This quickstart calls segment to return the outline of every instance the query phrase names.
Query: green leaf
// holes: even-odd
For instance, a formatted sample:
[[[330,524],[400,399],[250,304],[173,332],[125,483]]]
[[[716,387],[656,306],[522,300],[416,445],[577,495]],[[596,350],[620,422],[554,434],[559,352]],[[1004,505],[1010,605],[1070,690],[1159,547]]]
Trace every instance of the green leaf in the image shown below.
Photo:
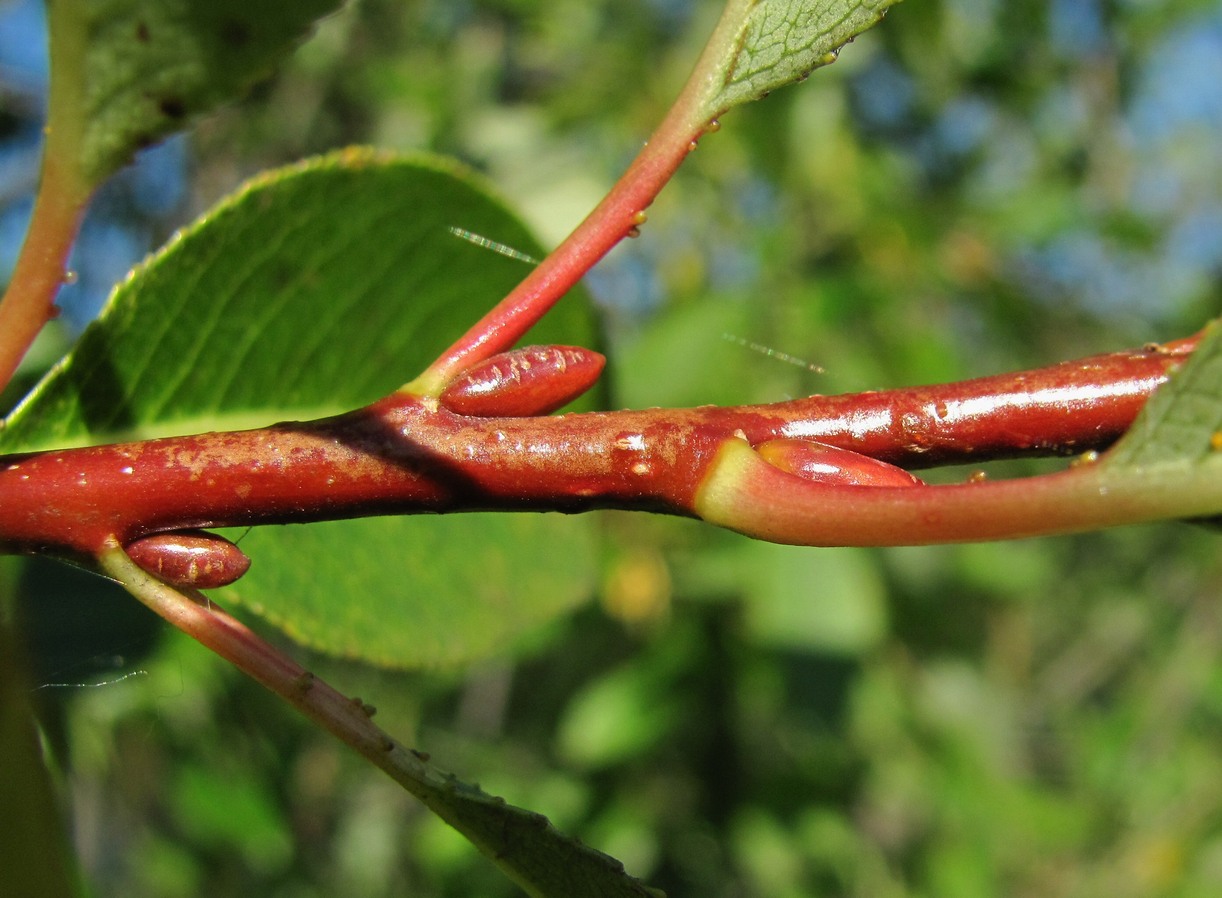
[[[530,895],[539,898],[664,898],[663,893],[648,887],[625,872],[620,862],[556,830],[544,816],[508,804],[450,776],[442,775],[429,765],[421,765],[423,771],[409,787],[428,807],[462,833]]]
[[[596,574],[593,520],[587,516],[488,513],[467,515],[364,519],[252,530],[247,536],[231,533],[253,560],[251,571],[237,583],[218,592],[218,598],[237,600],[305,646],[389,668],[454,665],[505,650],[505,643],[583,602],[592,594]]]
[[[1222,351],[1222,321],[1215,321],[1208,326],[1197,348],[1189,359],[1149,401],[1126,435],[1107,455],[1107,465],[1111,470],[1161,468],[1169,466],[1192,468],[1208,462],[1215,466],[1222,457]]]
[[[230,430],[331,414],[367,404],[410,380],[523,276],[525,265],[453,236],[450,227],[464,228],[539,256],[542,251],[520,224],[467,174],[447,162],[350,150],[263,175],[208,214],[132,274],[72,352],[13,414],[0,435],[0,451],[21,451],[213,430]],[[227,593],[316,648],[403,667],[458,662],[495,649],[589,596],[594,576],[592,519],[557,515],[467,515],[456,518],[396,518],[260,530],[242,541],[254,565]],[[589,301],[580,293],[560,305],[531,336],[536,340],[591,344],[597,340]]]
[[[840,49],[857,35],[876,24],[897,0],[738,0],[726,13],[739,16],[740,26],[723,59],[724,81],[708,103],[715,114],[756,99],[781,86],[805,78],[814,69],[834,61]]]
[[[68,94],[78,97],[85,128],[79,148],[79,163],[90,182],[95,184],[126,163],[134,151],[184,127],[189,118],[211,110],[245,91],[303,39],[313,21],[339,8],[341,0],[176,0],[59,0],[51,20],[53,30],[72,29],[75,40],[52,33],[53,48],[77,48],[84,44],[84,55],[53,58],[55,77],[80,85]]]
[[[135,270],[116,291],[75,348],[13,412],[0,434],[0,451],[24,451],[263,425],[282,420],[336,414],[382,397],[416,375],[527,272],[526,265],[455,237],[449,228],[461,227],[539,256],[541,248],[480,181],[452,162],[426,155],[403,156],[364,149],[349,149],[262,174],[201,218]],[[531,334],[534,341],[594,342],[595,327],[587,296],[579,290]]]
[[[1159,509],[1149,517],[1180,516],[1216,526],[1222,511],[1222,388],[1222,318],[1208,325],[1196,350],[1147,403],[1129,431],[1105,456],[1097,473],[1101,492],[1129,496],[1129,501]]]

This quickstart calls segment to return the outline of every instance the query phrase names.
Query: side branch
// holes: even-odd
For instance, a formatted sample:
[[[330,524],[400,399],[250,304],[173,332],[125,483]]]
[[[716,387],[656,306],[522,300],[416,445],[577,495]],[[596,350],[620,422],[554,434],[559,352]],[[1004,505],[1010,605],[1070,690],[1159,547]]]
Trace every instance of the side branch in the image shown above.
[[[54,302],[65,277],[65,266],[93,187],[81,169],[79,155],[84,123],[81,113],[83,82],[74,66],[85,57],[85,36],[80,17],[69,4],[48,4],[52,64],[49,102],[39,188],[27,235],[0,305],[0,387],[7,384],[42,327],[55,315]]]
[[[399,743],[372,721],[376,709],[359,698],[346,696],[304,668],[195,591],[179,592],[139,568],[113,539],[104,544],[98,556],[98,565],[153,611],[257,681],[375,765],[462,834],[530,894],[565,894],[568,877],[606,883],[606,895],[648,898],[656,893],[628,875],[613,860],[557,832],[542,816],[520,809],[436,769],[426,754]],[[524,831],[543,841],[560,861],[555,867],[540,865],[535,856],[539,842],[518,837]]]
[[[461,370],[513,345],[550,310],[581,277],[625,237],[636,236],[647,219],[646,211],[706,131],[717,129],[718,97],[725,78],[726,57],[737,49],[747,9],[753,0],[736,0],[728,5],[678,97],[622,177],[592,212],[518,286],[453,344],[419,377],[404,387],[404,391],[423,396],[436,396]]]

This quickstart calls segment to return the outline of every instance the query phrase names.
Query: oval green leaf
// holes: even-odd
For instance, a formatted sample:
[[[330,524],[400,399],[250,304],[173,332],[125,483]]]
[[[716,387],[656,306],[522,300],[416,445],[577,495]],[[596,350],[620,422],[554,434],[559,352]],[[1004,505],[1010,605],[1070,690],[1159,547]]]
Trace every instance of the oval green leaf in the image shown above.
[[[733,107],[762,97],[774,89],[806,77],[816,68],[833,62],[842,46],[881,20],[887,9],[900,0],[731,0],[724,15],[737,17],[738,27],[734,38],[727,46],[721,62],[722,79],[719,89],[712,93],[707,103],[709,116],[714,116]]]
[[[1207,326],[1197,347],[1191,356],[1150,399],[1126,435],[1106,456],[1109,470],[1140,476],[1140,471],[1165,467],[1196,468],[1207,462],[1216,464],[1222,457],[1222,318]]]
[[[1213,508],[1200,508],[1211,497],[1216,497],[1222,478],[1222,318],[1207,326],[1194,353],[1150,399],[1126,435],[1106,455],[1098,473],[1105,489],[1116,489],[1133,494],[1157,496],[1174,506],[1179,501],[1196,508],[1200,521],[1217,528],[1222,507],[1215,498]]]
[[[536,256],[543,252],[526,230],[471,175],[442,160],[349,150],[261,176],[208,214],[130,275],[71,353],[11,416],[0,436],[0,450],[9,452],[246,427],[326,415],[365,405],[411,379],[522,277],[525,264],[455,237],[450,228],[469,230]],[[462,662],[492,651],[588,597],[594,580],[592,519],[557,515],[466,515],[454,518],[396,518],[265,529],[242,540],[253,561],[251,572],[221,595],[236,599],[319,650],[400,667]],[[593,344],[597,334],[590,302],[581,294],[560,305],[531,336],[541,341]]]

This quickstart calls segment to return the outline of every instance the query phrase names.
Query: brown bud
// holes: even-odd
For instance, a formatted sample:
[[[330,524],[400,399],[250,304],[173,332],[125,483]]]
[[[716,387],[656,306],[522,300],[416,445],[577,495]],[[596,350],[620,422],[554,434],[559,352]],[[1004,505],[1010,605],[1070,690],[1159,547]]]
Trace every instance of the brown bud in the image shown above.
[[[445,388],[440,397],[441,403],[451,411],[462,415],[482,417],[522,417],[546,414],[565,405],[585,392],[597,381],[605,364],[605,356],[581,347],[549,345],[527,347],[495,355],[467,369]]]
[[[235,544],[220,536],[202,531],[193,530],[155,534],[135,540],[126,547],[127,553],[136,564],[146,571],[175,586],[202,589],[216,588],[230,584],[245,574],[251,561]]]
[[[775,439],[754,447],[760,456],[771,464],[789,473],[810,481],[847,485],[901,487],[924,486],[924,482],[898,467],[858,453],[813,441],[793,439]]]

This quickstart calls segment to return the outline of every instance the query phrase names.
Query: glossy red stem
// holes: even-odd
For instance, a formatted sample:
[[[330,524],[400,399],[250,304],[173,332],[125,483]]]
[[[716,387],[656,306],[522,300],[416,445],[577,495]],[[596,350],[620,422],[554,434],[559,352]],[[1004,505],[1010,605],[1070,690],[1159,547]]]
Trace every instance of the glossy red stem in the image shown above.
[[[1115,353],[1033,371],[936,386],[798,400],[763,406],[606,412],[530,418],[474,418],[453,414],[432,401],[397,394],[354,412],[318,422],[281,424],[260,430],[210,434],[8,457],[0,462],[0,546],[8,550],[94,555],[112,534],[125,544],[147,534],[189,528],[295,522],[389,514],[490,509],[578,511],[609,507],[692,515],[693,498],[718,448],[736,434],[754,445],[778,438],[813,439],[907,467],[1024,454],[1068,453],[1106,447],[1126,430],[1150,394],[1195,346],[1195,338],[1134,352]]]
[[[468,416],[513,417],[544,415],[561,408],[589,390],[602,374],[606,360],[602,354],[581,347],[548,345],[526,347],[493,356],[467,369],[445,388],[439,398],[442,405],[451,411]]]
[[[1130,351],[1105,354],[1029,371],[984,377],[956,383],[798,400],[765,407],[790,419],[778,435],[829,443],[910,469],[1022,456],[1070,455],[1111,445],[1127,429],[1154,390],[1194,351],[1200,335]],[[814,404],[818,411],[801,413]]]

